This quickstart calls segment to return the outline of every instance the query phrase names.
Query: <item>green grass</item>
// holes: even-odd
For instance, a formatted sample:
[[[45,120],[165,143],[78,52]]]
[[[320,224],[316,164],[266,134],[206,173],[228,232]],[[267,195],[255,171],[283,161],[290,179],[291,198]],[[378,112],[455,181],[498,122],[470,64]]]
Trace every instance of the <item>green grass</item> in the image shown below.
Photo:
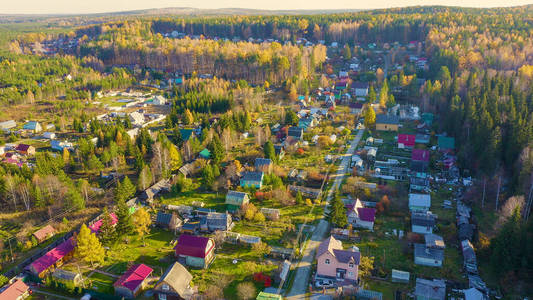
[[[160,198],[161,204],[184,205],[192,206],[192,202],[203,202],[206,208],[214,209],[218,211],[225,211],[225,195],[220,193],[218,194],[211,192],[201,192],[197,190],[186,192],[179,195],[171,195],[167,194]],[[196,188],[200,185],[195,182],[195,186]]]
[[[370,290],[374,291],[381,292],[383,295],[382,299],[394,299],[394,295],[396,290],[406,291],[410,288],[408,284],[402,284],[389,282],[385,281],[375,280],[368,280],[365,284],[364,288]]]
[[[114,283],[117,279],[109,276],[94,272],[89,278],[90,279],[92,283],[93,289],[101,293],[113,294],[114,292],[113,285]]]

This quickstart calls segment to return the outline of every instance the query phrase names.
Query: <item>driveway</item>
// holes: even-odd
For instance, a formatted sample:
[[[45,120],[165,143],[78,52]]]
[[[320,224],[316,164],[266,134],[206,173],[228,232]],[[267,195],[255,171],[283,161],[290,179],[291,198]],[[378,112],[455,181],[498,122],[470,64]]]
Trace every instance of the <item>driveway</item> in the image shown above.
[[[312,263],[314,259],[315,253],[321,241],[323,241],[329,232],[329,223],[324,218],[321,219],[303,252],[303,256],[301,260],[298,264],[296,270],[295,278],[291,289],[287,295],[286,299],[294,300],[301,299],[305,299],[305,294],[309,288],[309,280],[312,268]],[[365,129],[360,129],[344,155],[336,173],[332,187],[329,191],[326,200],[328,203],[333,196],[335,190],[339,188],[345,176],[349,169],[351,161],[351,157],[355,151],[359,142],[363,135]]]

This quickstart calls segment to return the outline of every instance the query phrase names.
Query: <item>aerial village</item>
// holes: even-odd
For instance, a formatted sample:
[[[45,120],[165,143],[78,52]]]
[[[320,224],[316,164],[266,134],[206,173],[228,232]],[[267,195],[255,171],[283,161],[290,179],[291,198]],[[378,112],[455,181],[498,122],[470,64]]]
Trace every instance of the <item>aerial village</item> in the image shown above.
[[[421,49],[423,41],[357,45],[358,52],[348,57],[344,45],[321,40],[315,43],[326,47],[328,56],[318,86],[306,94],[287,92],[281,88],[264,86],[256,92],[262,99],[261,109],[239,112],[237,130],[220,131],[220,139],[213,129],[228,121],[221,113],[202,118],[187,109],[176,112],[172,91],[188,84],[211,83],[219,80],[212,74],[184,74],[180,72],[162,72],[157,79],[150,79],[126,89],[102,90],[83,106],[87,114],[70,124],[46,115],[0,121],[6,143],[0,147],[1,162],[23,170],[41,170],[60,161],[66,177],[85,178],[88,186],[82,188],[85,208],[37,218],[20,224],[1,223],[7,245],[1,248],[4,285],[0,290],[0,299],[94,299],[288,299],[302,293],[309,299],[487,299],[494,293],[479,275],[474,242],[478,234],[471,206],[463,199],[473,180],[458,169],[454,138],[436,130],[439,116],[426,111],[422,105],[410,104],[409,96],[425,84],[425,79],[414,76],[401,79],[407,83],[386,86],[406,70],[428,70],[428,63]],[[79,37],[45,41],[34,51],[46,56],[77,48]],[[139,153],[126,149],[130,143],[143,153],[154,152],[152,160],[137,167]],[[173,31],[162,34],[166,38],[191,40],[217,37],[192,36]],[[82,171],[71,165],[86,155],[86,166]],[[295,43],[309,48],[316,44],[303,38]],[[259,44],[278,41],[248,38],[248,42]],[[118,126],[122,129],[110,135],[102,128]],[[122,65],[136,74],[140,66]],[[98,200],[108,197],[121,200],[111,203]],[[42,185],[53,190],[51,180]],[[62,80],[75,80],[69,73]],[[24,230],[22,239],[17,233]]]

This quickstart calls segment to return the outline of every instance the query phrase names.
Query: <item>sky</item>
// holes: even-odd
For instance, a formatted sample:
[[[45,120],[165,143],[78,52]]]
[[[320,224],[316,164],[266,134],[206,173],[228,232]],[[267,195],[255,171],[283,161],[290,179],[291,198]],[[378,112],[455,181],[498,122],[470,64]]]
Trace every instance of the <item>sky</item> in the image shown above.
[[[519,5],[533,4],[533,0],[439,0],[374,0],[370,1],[356,0],[270,0],[152,0],[0,0],[0,14],[70,14],[111,12],[155,8],[178,7],[211,8],[246,8],[280,10],[305,9],[365,9],[397,7],[420,5],[443,5],[450,6],[483,7],[515,6]]]

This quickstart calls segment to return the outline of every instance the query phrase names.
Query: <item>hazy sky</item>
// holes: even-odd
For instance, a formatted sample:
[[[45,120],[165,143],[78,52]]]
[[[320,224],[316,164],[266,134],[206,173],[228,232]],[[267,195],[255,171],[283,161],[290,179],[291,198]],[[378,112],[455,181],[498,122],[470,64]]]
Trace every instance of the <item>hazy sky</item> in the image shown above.
[[[90,13],[120,11],[153,8],[176,7],[215,8],[231,8],[280,9],[360,9],[396,7],[419,5],[435,5],[482,7],[514,6],[533,3],[533,0],[416,0],[374,0],[370,1],[356,0],[0,0],[0,14],[71,13]]]

